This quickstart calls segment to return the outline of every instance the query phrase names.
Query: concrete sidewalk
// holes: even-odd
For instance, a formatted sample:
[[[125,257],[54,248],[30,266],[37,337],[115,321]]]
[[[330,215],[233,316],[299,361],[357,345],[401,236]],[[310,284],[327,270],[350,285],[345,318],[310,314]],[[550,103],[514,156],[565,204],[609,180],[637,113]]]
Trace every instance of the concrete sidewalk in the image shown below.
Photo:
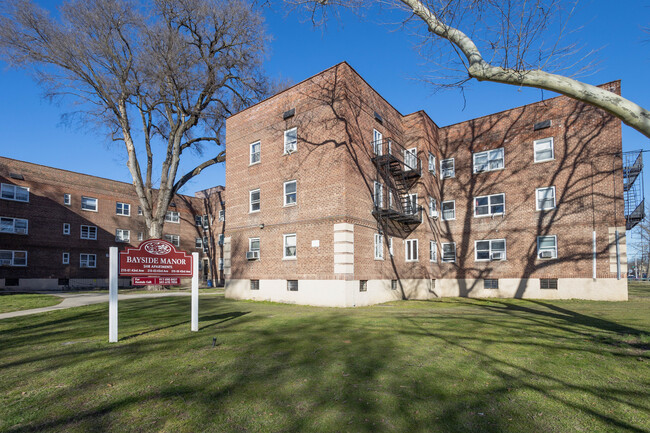
[[[101,294],[83,293],[56,293],[48,292],[48,294],[64,298],[60,304],[52,306],[12,312],[4,313],[0,313],[0,320],[2,319],[22,316],[57,310],[102,303],[108,303],[109,298],[108,293]],[[190,296],[191,292],[160,292],[162,293],[139,294],[118,294],[118,300],[134,299],[139,298],[152,298],[167,297]],[[199,296],[213,295],[217,293],[206,293]]]

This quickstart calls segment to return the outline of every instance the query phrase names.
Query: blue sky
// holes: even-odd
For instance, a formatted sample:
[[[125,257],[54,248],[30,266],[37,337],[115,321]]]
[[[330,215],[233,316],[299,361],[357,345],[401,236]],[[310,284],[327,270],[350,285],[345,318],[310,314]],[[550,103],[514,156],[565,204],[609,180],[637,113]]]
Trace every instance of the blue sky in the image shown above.
[[[338,22],[333,22],[325,29],[314,29],[311,24],[276,5],[265,11],[267,30],[273,37],[265,66],[268,76],[288,78],[296,83],[346,59],[378,92],[404,114],[424,109],[437,124],[443,126],[540,100],[542,96],[541,91],[489,83],[472,83],[465,93],[465,101],[457,90],[438,92],[418,79],[424,71],[423,60],[413,48],[417,40],[392,26],[379,24],[396,18],[369,13],[363,18],[344,14]],[[123,145],[109,142],[96,130],[63,126],[60,115],[74,110],[67,100],[55,105],[42,99],[41,90],[24,71],[7,70],[3,64],[0,73],[0,125],[3,131],[0,155],[69,170],[130,182]],[[646,73],[650,65],[650,33],[643,33],[642,28],[650,25],[650,0],[616,2],[616,8],[607,0],[583,0],[572,21],[582,27],[577,36],[587,49],[600,50],[596,57],[600,62],[594,73],[581,79],[594,85],[621,78],[623,95],[650,109],[650,88]],[[198,190],[224,183],[224,165],[210,168],[188,183],[182,192],[192,194]],[[647,138],[624,126],[623,150],[650,148]],[[199,163],[200,158],[191,157],[184,161],[181,168],[188,169]],[[60,2],[53,0],[41,2],[46,8],[52,8]],[[554,96],[546,91],[544,97]]]

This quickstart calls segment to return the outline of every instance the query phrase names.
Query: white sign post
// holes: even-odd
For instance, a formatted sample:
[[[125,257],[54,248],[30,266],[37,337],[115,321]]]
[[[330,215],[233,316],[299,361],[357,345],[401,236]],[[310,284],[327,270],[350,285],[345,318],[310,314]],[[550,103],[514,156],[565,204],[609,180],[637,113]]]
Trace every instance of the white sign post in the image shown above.
[[[199,261],[198,252],[192,252],[193,260],[192,269],[191,304],[191,331],[195,332],[199,330],[198,323],[199,299],[199,292],[198,288],[199,276],[199,268],[198,270]]]
[[[109,342],[114,343],[118,341],[118,247],[110,247],[109,250]]]

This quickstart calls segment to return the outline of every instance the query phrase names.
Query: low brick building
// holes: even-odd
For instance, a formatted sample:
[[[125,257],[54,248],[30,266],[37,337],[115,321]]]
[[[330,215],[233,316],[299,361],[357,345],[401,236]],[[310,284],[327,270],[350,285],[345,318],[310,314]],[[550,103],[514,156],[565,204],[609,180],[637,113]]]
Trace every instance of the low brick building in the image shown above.
[[[426,299],[444,296],[509,297],[553,299],[572,298],[614,300],[627,300],[621,126],[620,121],[601,110],[562,96],[441,128],[422,111],[403,115],[365,82],[347,63],[341,63],[227,119],[226,197],[228,204],[228,227],[224,250],[227,297],[334,306],[360,306],[396,299]],[[619,81],[601,86],[619,93]]]

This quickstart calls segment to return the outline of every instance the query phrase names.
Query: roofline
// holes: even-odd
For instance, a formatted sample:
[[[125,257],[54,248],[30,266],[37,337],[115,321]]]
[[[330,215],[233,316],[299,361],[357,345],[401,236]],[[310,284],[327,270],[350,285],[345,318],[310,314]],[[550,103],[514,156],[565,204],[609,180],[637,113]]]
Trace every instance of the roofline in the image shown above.
[[[441,128],[428,114],[424,109],[421,109],[416,111],[403,116],[403,117],[407,117],[413,115],[419,114],[423,114],[425,116],[439,129]]]

